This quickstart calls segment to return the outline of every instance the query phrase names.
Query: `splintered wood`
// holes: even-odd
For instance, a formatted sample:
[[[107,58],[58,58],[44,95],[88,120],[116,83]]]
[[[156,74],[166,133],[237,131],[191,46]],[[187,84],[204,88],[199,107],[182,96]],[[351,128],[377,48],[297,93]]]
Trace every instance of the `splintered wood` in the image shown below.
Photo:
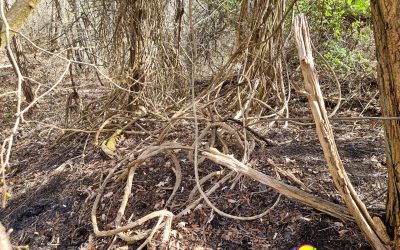
[[[259,182],[272,188],[283,195],[287,197],[298,201],[304,204],[337,218],[351,220],[351,216],[350,216],[345,208],[341,206],[328,201],[322,199],[304,191],[298,188],[291,186],[280,181],[276,180],[271,177],[264,174],[250,167],[236,159],[232,155],[228,155],[221,152],[214,148],[210,148],[209,151],[203,152],[203,156],[212,161],[244,175]]]
[[[11,244],[10,243],[9,238],[7,234],[5,229],[1,223],[0,224],[0,249],[5,250],[11,250],[12,248]]]
[[[388,243],[385,231],[380,227],[380,223],[374,223],[365,206],[356,193],[347,175],[337,149],[332,130],[325,107],[322,93],[319,84],[318,76],[314,66],[310,36],[306,18],[301,15],[297,15],[295,22],[295,35],[304,82],[304,92],[308,99],[313,116],[315,121],[317,134],[323,149],[324,155],[336,187],[340,193],[342,198],[345,202],[351,214],[366,237],[375,249],[387,249]],[[378,218],[373,219],[378,220]]]

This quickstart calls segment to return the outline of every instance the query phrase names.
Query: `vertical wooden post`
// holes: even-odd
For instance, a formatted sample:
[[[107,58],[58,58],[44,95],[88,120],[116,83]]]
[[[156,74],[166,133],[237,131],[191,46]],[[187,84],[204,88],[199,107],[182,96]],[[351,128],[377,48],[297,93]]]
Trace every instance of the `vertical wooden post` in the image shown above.
[[[380,102],[383,116],[387,116],[400,117],[400,3],[396,0],[371,0],[371,7],[378,65],[377,70],[377,78],[380,94]],[[400,121],[384,121],[387,160],[388,178],[388,192],[386,210],[387,223],[394,235],[394,248],[400,250]]]

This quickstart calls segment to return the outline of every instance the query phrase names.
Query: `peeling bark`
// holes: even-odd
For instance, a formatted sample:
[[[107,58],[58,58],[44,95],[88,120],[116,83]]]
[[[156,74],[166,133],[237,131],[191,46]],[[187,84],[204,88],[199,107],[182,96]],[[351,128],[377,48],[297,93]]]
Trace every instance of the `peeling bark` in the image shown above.
[[[371,0],[371,4],[375,39],[376,45],[376,54],[378,62],[377,72],[378,74],[378,82],[380,93],[380,102],[383,116],[400,117],[400,5],[398,0]],[[384,121],[387,159],[388,179],[388,192],[386,208],[386,213],[387,225],[393,234],[394,242],[394,249],[400,249],[400,121],[396,120]]]
[[[298,15],[295,20],[295,35],[304,82],[304,94],[307,96],[316,126],[316,131],[320,141],[328,167],[336,187],[354,219],[363,233],[374,249],[384,250],[391,243],[386,234],[385,228],[380,228],[378,222],[380,218],[372,219],[364,204],[358,196],[351,183],[344,168],[342,161],[338,152],[332,128],[325,108],[323,96],[319,84],[318,75],[315,68],[312,54],[311,43],[307,20],[304,16]]]

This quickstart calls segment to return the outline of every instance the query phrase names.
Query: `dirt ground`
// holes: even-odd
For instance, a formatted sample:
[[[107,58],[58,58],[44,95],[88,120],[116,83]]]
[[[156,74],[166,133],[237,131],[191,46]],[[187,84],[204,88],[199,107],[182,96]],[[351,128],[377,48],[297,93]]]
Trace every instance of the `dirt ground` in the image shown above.
[[[42,124],[32,123],[22,125],[13,152],[11,169],[7,177],[11,190],[11,197],[6,208],[0,210],[0,220],[7,228],[12,229],[11,238],[14,245],[29,245],[29,249],[106,249],[112,246],[125,246],[119,241],[113,242],[113,238],[98,238],[94,236],[90,218],[90,214],[97,191],[109,169],[117,163],[118,159],[109,159],[93,143],[93,136],[89,137],[84,133],[77,133],[57,142],[59,132],[44,125],[62,119],[63,103],[42,102],[39,112],[35,112],[29,119],[42,120]],[[304,243],[312,244],[318,249],[371,249],[354,223],[333,218],[282,196],[276,207],[263,218],[255,221],[238,221],[219,216],[203,203],[190,213],[173,222],[173,227],[183,249],[252,249],[290,249]],[[273,145],[258,144],[251,156],[253,167],[262,172],[292,185],[296,185],[281,175],[268,163],[268,159],[272,160],[282,168],[292,173],[304,183],[314,194],[336,203],[343,204],[334,186],[324,159],[321,147],[312,126],[289,125],[286,130],[279,124],[261,132]],[[339,151],[349,176],[356,190],[371,212],[382,217],[384,212],[386,183],[385,154],[381,125],[364,122],[334,122],[333,126]],[[168,155],[160,154],[146,161],[135,174],[132,192],[126,212],[134,220],[153,211],[161,209],[171,193],[175,180],[175,175],[167,165],[171,164]],[[279,196],[277,192],[250,179],[242,177],[234,188],[230,188],[232,180],[211,195],[210,200],[226,213],[244,216],[259,214],[273,205]],[[107,188],[97,213],[100,229],[110,229],[118,208],[125,184],[116,182]],[[179,158],[182,169],[182,184],[177,194],[167,209],[175,214],[184,209],[190,192],[195,186],[193,167],[186,154],[180,153]],[[183,142],[192,137],[193,127],[189,124],[175,127],[168,139]],[[128,153],[143,140],[145,136],[125,135],[125,139],[119,143],[120,155]],[[205,160],[200,166],[201,177],[222,167]],[[204,184],[205,190],[219,179],[215,178]],[[55,92],[51,98],[64,98],[62,93]],[[234,156],[240,159],[240,151],[233,149]],[[150,126],[148,121],[138,121],[143,126]],[[130,245],[128,249],[136,249],[140,244]],[[150,229],[153,221],[144,225]],[[162,126],[155,121],[151,126]],[[3,120],[3,126],[10,125]],[[97,85],[93,84],[93,89],[97,89]]]

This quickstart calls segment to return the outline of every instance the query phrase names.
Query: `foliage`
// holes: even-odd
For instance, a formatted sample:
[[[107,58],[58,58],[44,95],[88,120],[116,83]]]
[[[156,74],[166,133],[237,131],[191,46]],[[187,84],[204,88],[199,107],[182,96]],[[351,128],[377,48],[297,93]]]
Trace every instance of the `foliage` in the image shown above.
[[[369,27],[370,15],[370,5],[369,0],[323,0],[319,1],[311,0],[300,0],[298,4],[298,10],[306,15],[309,19],[312,26],[312,32],[315,34],[314,43],[318,44],[318,48],[333,67],[337,71],[346,75],[361,69],[369,73],[373,70],[369,65],[369,61],[365,55],[372,51],[361,51],[365,47],[371,42],[372,31]]]
[[[334,35],[335,39],[342,36],[344,32],[351,32],[354,27],[354,25],[358,27],[366,24],[370,17],[369,10],[369,0],[325,0],[319,1],[301,0],[299,3],[299,7],[301,12],[306,14],[313,22],[314,28],[316,28],[320,31],[328,32]]]
[[[362,67],[368,71],[373,70],[365,66],[367,66],[369,62],[363,55],[361,51],[357,49],[349,50],[343,47],[339,46],[335,41],[328,42],[329,52],[324,53],[324,57],[330,61],[334,68],[345,74],[349,74],[352,70],[356,70],[360,67]]]

